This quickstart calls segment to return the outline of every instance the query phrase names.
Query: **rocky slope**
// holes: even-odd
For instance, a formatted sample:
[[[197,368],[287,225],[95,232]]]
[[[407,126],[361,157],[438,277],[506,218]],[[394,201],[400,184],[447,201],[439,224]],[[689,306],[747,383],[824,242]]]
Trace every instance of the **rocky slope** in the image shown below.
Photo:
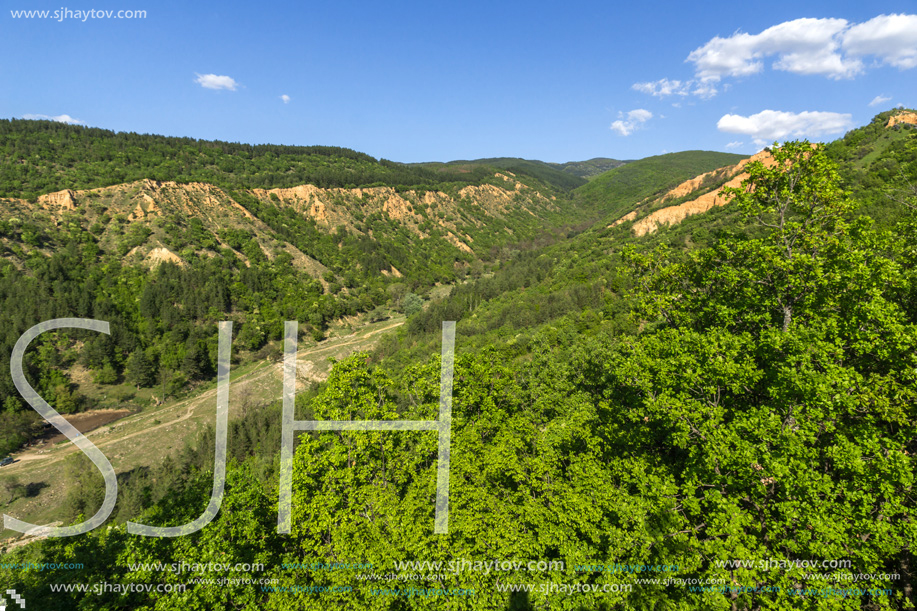
[[[904,124],[917,125],[917,113],[913,112],[899,112],[889,118],[886,127],[890,128],[900,124]]]
[[[640,207],[617,220],[610,226],[615,226],[638,218],[648,210],[657,208],[636,221],[630,229],[639,236],[655,232],[660,226],[677,224],[689,216],[705,212],[716,206],[723,206],[727,201],[722,191],[725,187],[737,187],[749,176],[743,171],[746,165],[754,161],[760,161],[769,166],[773,165],[773,160],[769,152],[763,151],[734,165],[708,172],[682,183],[658,198],[641,202]],[[679,204],[658,208],[661,204],[690,196],[697,193],[701,194]]]
[[[496,230],[508,242],[516,231],[542,224],[548,216],[562,211],[556,196],[544,194],[518,181],[511,172],[495,174],[500,184],[471,185],[447,191],[399,191],[387,186],[364,188],[319,188],[310,184],[289,188],[230,191],[204,183],[161,182],[147,179],[126,184],[81,191],[65,190],[39,196],[36,200],[0,199],[0,218],[15,225],[63,228],[70,223],[92,228],[103,250],[121,249],[126,262],[154,265],[166,260],[181,265],[182,257],[192,252],[208,256],[220,249],[228,249],[245,262],[247,257],[238,244],[224,238],[231,231],[246,231],[270,260],[282,251],[291,254],[294,264],[319,279],[328,268],[279,237],[277,230],[252,213],[254,201],[264,209],[294,214],[310,220],[324,233],[342,232],[361,238],[399,240],[406,249],[413,240],[442,239],[457,251],[456,255],[475,255],[476,235]],[[486,235],[483,248],[491,248],[495,236]],[[27,253],[32,247],[42,251],[41,245],[18,244]],[[395,268],[384,265],[379,271],[398,275]],[[2,244],[12,246],[9,237],[0,237]]]

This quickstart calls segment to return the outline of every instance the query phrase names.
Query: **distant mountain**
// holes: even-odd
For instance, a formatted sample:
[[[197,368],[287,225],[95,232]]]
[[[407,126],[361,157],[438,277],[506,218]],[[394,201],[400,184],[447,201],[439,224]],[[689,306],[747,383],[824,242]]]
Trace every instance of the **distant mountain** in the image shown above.
[[[568,191],[584,185],[588,180],[605,172],[623,165],[626,161],[600,157],[584,161],[570,161],[563,163],[556,163],[518,158],[484,158],[473,160],[457,160],[444,163],[431,163],[411,164],[429,169],[457,172],[469,172],[473,169],[488,168],[498,169],[537,178],[547,185],[564,191]]]
[[[410,164],[410,167],[419,167],[452,174],[456,173],[461,174],[476,171],[480,172],[482,168],[491,168],[510,172],[516,175],[528,176],[536,179],[548,186],[564,191],[570,191],[587,183],[586,179],[574,173],[560,169],[559,165],[536,160],[528,160],[520,158],[483,158],[474,160],[457,160],[444,163],[436,162],[431,162],[416,164]]]
[[[583,161],[572,161],[564,163],[550,163],[550,165],[563,171],[588,180],[593,178],[607,171],[621,166],[629,162],[608,158],[599,157]]]

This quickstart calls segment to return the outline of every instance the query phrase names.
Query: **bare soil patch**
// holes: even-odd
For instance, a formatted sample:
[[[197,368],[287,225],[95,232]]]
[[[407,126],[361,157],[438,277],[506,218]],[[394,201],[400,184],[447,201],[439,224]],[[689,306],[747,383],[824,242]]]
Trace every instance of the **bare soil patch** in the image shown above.
[[[85,434],[96,429],[134,413],[132,410],[124,409],[118,410],[97,410],[74,414],[63,415],[69,422],[82,433]],[[38,442],[44,441],[47,444],[53,444],[67,439],[66,437],[55,428],[51,427],[46,433],[37,438]]]

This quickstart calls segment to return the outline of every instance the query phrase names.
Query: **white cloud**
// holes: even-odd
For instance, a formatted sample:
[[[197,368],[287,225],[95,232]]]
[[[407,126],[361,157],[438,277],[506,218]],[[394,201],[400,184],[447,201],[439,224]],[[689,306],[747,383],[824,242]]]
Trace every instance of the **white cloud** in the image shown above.
[[[860,24],[852,24],[843,19],[817,18],[806,18],[783,22],[756,34],[738,32],[727,38],[716,37],[690,53],[686,61],[695,65],[695,77],[703,83],[714,83],[726,77],[740,77],[760,73],[764,68],[764,59],[774,57],[772,69],[807,75],[820,75],[836,79],[852,78],[866,69],[865,58],[875,56],[879,62],[904,69],[917,67],[917,15],[896,15],[879,16]]]
[[[700,82],[693,80],[683,81],[664,78],[657,81],[636,83],[632,85],[632,89],[657,97],[662,98],[673,95],[685,96],[694,95],[704,99],[708,99],[716,95],[717,91],[716,87],[710,83]]]
[[[288,104],[291,100],[291,97],[288,95],[284,94],[280,96],[280,98],[284,104]]]
[[[797,113],[767,110],[747,117],[731,114],[724,115],[717,123],[717,128],[723,132],[740,134],[752,137],[756,145],[763,146],[768,143],[789,138],[816,138],[823,135],[839,133],[852,127],[852,115],[830,112],[808,111]]]
[[[878,95],[869,103],[869,106],[872,107],[882,104],[891,100],[891,98],[886,96]]]
[[[615,121],[611,124],[610,129],[617,132],[620,136],[628,136],[640,127],[654,115],[649,111],[644,109],[635,109],[626,113],[618,112],[619,119]]]
[[[48,120],[70,124],[84,124],[84,121],[76,119],[66,114],[52,116],[41,114],[26,114],[22,115],[22,119],[31,120]]]
[[[202,75],[198,73],[195,82],[208,89],[219,90],[226,90],[235,91],[239,85],[233,78],[224,75],[206,74]]]
[[[697,77],[705,82],[719,80],[724,77],[738,77],[751,75],[763,71],[763,57],[778,56],[772,68],[802,74],[820,74],[837,78],[851,77],[861,70],[861,63],[857,60],[844,59],[838,52],[840,45],[839,35],[848,27],[848,21],[841,19],[823,19],[805,18],[786,22],[770,27],[759,34],[737,33],[727,38],[716,37],[689,54],[687,61],[694,63]]]
[[[917,67],[917,15],[892,14],[894,15],[881,15],[861,24],[855,25],[843,34],[843,47],[848,53],[863,56],[870,55],[875,56],[883,63],[904,69]]]
[[[725,145],[726,150],[727,149],[733,149],[742,147],[745,144],[741,141],[732,141]]]
[[[712,84],[708,82],[699,82],[691,92],[694,95],[703,99],[709,99],[715,96],[718,92],[717,88]]]
[[[686,96],[689,92],[689,88],[688,84],[678,80],[670,80],[665,77],[657,81],[651,82],[636,83],[631,87],[635,90],[657,97],[665,97],[671,95],[677,95]]]

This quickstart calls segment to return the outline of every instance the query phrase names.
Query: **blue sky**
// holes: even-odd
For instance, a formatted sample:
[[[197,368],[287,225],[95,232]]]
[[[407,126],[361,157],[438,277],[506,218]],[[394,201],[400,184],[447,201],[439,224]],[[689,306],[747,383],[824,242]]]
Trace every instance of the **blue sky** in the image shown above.
[[[6,0],[0,22],[0,118],[48,116],[114,130],[257,143],[336,145],[403,162],[513,156],[559,162],[600,156],[629,159],[688,149],[755,151],[770,141],[798,137],[829,141],[894,105],[917,106],[917,10],[914,1],[842,2],[612,2],[604,1],[461,3],[393,1],[164,3],[147,0]],[[74,11],[147,11],[143,19],[81,18]],[[65,19],[13,18],[11,10],[72,11]]]

